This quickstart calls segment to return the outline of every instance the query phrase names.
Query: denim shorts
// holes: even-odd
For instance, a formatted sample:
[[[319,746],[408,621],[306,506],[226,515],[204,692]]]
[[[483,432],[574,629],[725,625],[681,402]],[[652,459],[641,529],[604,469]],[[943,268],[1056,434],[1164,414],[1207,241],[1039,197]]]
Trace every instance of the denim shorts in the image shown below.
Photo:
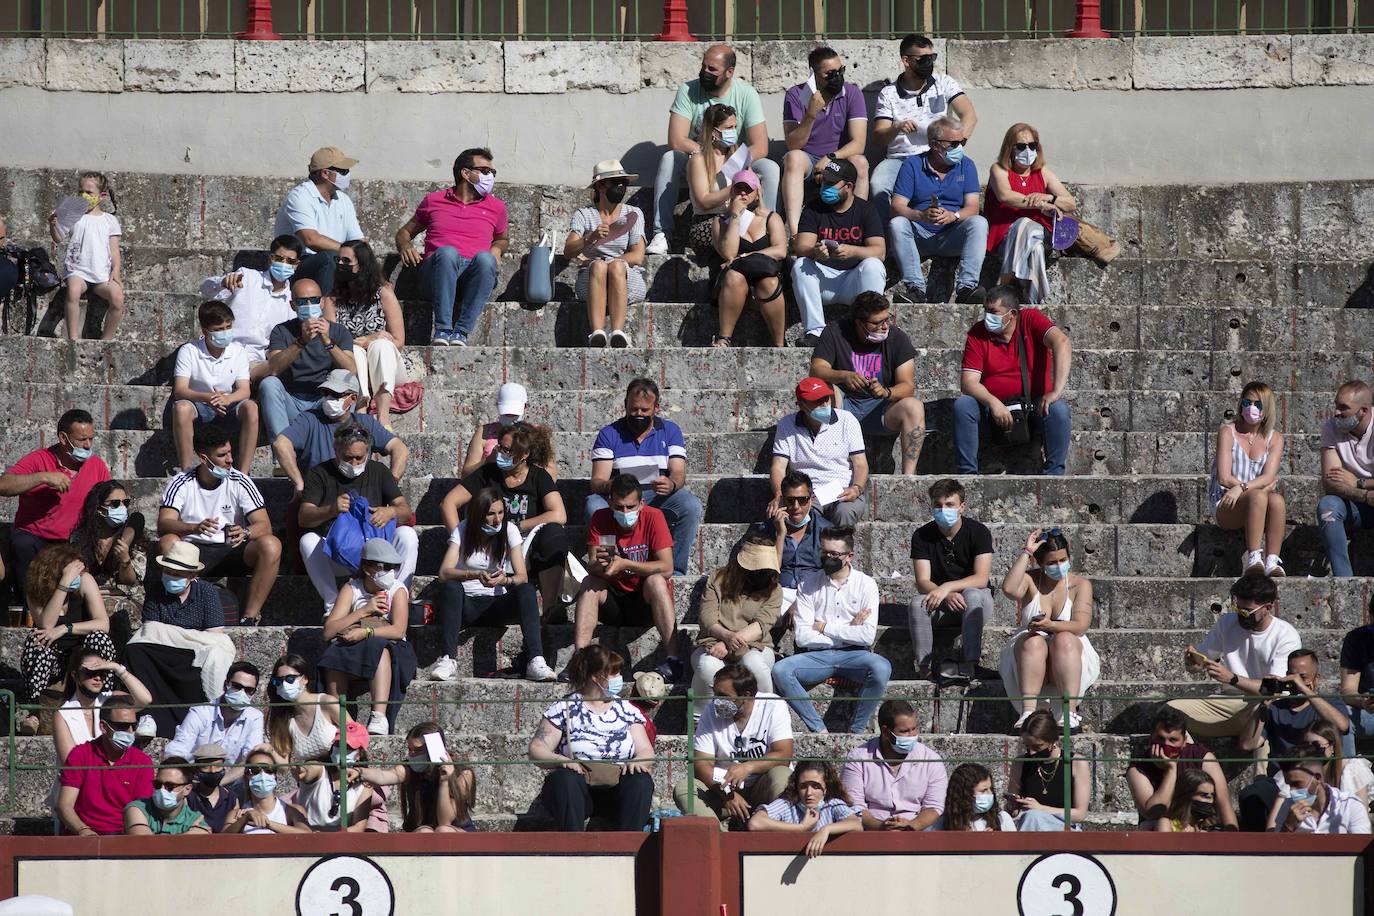
[[[859,420],[862,431],[869,434],[886,435],[892,435],[891,431],[887,429],[884,423],[885,414],[892,402],[884,398],[858,398],[850,396],[846,396],[842,406]]]
[[[197,413],[197,420],[202,423],[224,422],[234,418],[242,401],[231,404],[226,408],[226,413],[222,416],[216,413],[214,409],[206,402],[193,402]]]

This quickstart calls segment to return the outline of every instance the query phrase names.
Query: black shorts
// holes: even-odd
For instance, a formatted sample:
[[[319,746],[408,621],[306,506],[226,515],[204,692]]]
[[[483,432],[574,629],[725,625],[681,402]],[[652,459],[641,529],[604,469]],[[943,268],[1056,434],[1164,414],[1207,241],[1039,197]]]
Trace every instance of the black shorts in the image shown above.
[[[649,626],[653,624],[652,611],[641,590],[633,592],[626,592],[614,586],[609,586],[606,591],[606,597],[600,608],[598,620],[602,626]]]
[[[228,576],[248,576],[253,571],[246,561],[245,553],[249,542],[246,540],[234,548],[222,543],[196,544],[200,552],[200,559],[205,568],[199,575],[203,578],[218,578]]]

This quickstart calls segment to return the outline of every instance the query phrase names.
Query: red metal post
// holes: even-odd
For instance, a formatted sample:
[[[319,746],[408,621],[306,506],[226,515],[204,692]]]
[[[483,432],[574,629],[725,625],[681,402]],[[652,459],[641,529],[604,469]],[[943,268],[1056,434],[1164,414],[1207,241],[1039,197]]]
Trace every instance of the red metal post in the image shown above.
[[[273,31],[271,0],[249,0],[249,5],[247,29],[236,36],[239,40],[267,40],[276,41],[281,40],[281,36]]]
[[[1098,38],[1111,38],[1110,34],[1102,29],[1100,0],[1077,0],[1076,5],[1075,25],[1068,33],[1067,37],[1091,39]]]
[[[661,41],[694,42],[695,38],[689,31],[687,23],[687,7],[686,0],[664,0],[663,31],[656,36],[654,40]]]

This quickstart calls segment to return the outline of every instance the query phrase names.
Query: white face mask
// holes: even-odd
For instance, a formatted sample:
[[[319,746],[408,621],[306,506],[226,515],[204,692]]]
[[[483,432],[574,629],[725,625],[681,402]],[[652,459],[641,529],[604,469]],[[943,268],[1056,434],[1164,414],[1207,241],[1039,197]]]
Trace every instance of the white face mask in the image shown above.
[[[345,412],[345,398],[327,398],[320,401],[321,410],[325,416],[331,419],[337,419],[343,416]]]
[[[388,590],[396,583],[396,573],[394,570],[386,569],[373,576],[374,583],[383,590]]]
[[[360,476],[366,470],[366,461],[362,464],[354,464],[348,461],[339,461],[337,464],[342,475],[350,479],[354,479]]]
[[[1015,152],[1014,159],[1016,164],[1024,168],[1028,168],[1033,165],[1037,158],[1038,154],[1037,150],[1028,149]]]
[[[333,182],[337,190],[342,192],[347,190],[351,182],[351,175],[337,172],[335,172],[335,176]]]

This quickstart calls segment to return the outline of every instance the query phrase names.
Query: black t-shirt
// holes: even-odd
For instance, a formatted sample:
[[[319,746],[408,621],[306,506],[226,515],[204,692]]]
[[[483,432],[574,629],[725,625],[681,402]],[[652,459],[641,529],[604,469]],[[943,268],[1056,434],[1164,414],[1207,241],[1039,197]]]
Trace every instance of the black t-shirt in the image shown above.
[[[828,323],[812,355],[828,362],[833,370],[852,371],[865,378],[876,379],[886,388],[891,388],[896,382],[896,369],[907,362],[915,360],[915,350],[908,336],[898,327],[891,327],[887,338],[876,345],[859,338],[852,318],[843,318]],[[865,390],[861,396],[869,396]]]
[[[363,473],[358,478],[346,479],[339,470],[335,459],[314,466],[305,476],[301,502],[323,507],[334,504],[341,493],[346,492],[353,497],[361,496],[367,500],[370,507],[375,508],[388,506],[402,494],[388,467],[375,460],[369,460]],[[331,519],[311,530],[322,536],[327,533],[333,521]]]
[[[1341,668],[1360,672],[1358,688],[1360,692],[1367,693],[1374,689],[1374,624],[1354,628],[1344,638],[1341,649],[1339,663]]]
[[[913,560],[922,559],[930,562],[932,582],[938,585],[964,578],[973,572],[975,558],[980,555],[993,553],[993,543],[989,528],[978,521],[965,517],[953,539],[946,539],[934,521],[922,526],[913,535],[910,555]]]
[[[506,511],[506,521],[520,525],[527,517],[541,515],[544,511],[544,499],[550,493],[557,492],[556,484],[544,468],[531,465],[523,482],[516,487],[507,487],[504,478],[504,472],[493,463],[485,463],[476,471],[461,480],[460,484],[474,497],[482,488],[494,487],[502,492]]]
[[[882,221],[875,207],[866,200],[855,197],[847,210],[841,213],[817,200],[805,206],[799,220],[798,231],[816,233],[819,242],[830,239],[842,244],[862,246],[865,239],[874,237],[885,238]],[[855,258],[841,259],[831,258],[819,262],[843,271],[858,266],[861,260]]]

